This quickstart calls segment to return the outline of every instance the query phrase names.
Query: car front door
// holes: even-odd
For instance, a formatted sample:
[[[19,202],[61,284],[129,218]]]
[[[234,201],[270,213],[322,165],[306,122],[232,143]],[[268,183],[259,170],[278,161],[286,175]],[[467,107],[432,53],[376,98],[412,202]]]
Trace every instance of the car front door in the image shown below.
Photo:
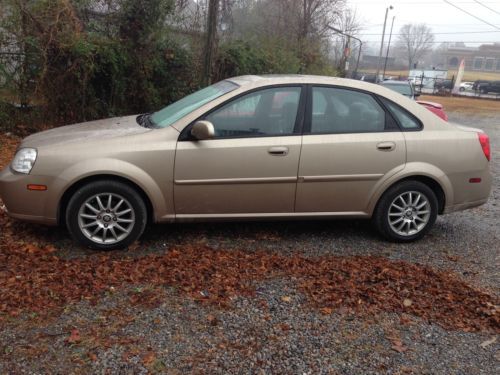
[[[303,138],[303,143],[299,167],[296,203],[296,212],[327,212],[365,215],[372,195],[378,183],[385,177],[403,169],[406,159],[405,140],[395,121],[370,93],[342,88],[323,86],[312,87]]]
[[[280,86],[260,89],[247,93],[229,101],[206,114],[202,119],[212,123],[215,131],[213,139],[198,141],[189,136],[190,125],[182,132],[177,145],[174,176],[174,198],[177,218],[204,217],[226,217],[262,214],[271,216],[275,213],[292,213],[294,209],[298,166],[301,144],[301,129],[305,104],[302,86]]]

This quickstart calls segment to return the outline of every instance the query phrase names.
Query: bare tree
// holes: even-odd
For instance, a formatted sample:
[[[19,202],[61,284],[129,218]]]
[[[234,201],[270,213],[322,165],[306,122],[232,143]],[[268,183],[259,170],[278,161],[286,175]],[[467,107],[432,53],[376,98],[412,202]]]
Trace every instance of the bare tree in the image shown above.
[[[409,68],[411,69],[414,63],[418,62],[432,47],[432,44],[434,40],[434,36],[431,29],[424,24],[405,24],[400,30],[398,38],[398,45],[407,58]]]
[[[333,21],[334,21],[342,16],[345,5],[345,0],[298,0],[302,2],[302,11],[301,15],[302,19],[302,29],[299,38],[306,39],[312,34],[323,36],[328,30],[327,25]]]
[[[353,55],[357,55],[360,47],[358,42],[350,40],[345,36],[335,32],[332,36],[333,46],[332,50],[334,59],[336,62],[340,70],[344,67],[346,59]],[[336,23],[331,25],[337,29],[342,31],[346,34],[356,36],[362,28],[361,26],[361,22],[355,9],[348,8],[339,15]],[[345,48],[347,44],[349,48],[350,56],[347,56]]]

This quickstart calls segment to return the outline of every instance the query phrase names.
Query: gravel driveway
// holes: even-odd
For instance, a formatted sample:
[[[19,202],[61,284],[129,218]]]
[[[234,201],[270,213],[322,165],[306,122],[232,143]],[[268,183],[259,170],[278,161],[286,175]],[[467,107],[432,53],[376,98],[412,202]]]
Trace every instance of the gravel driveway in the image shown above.
[[[60,315],[40,321],[35,315],[26,314],[0,323],[0,373],[165,373],[172,374],[195,373],[365,374],[378,373],[405,374],[500,374],[500,341],[494,333],[476,333],[444,329],[440,326],[409,315],[384,312],[363,316],[337,311],[326,313],[312,308],[293,280],[286,278],[271,278],[258,282],[255,296],[235,296],[230,307],[223,308],[198,303],[172,287],[135,286],[108,292],[97,301],[84,300],[67,306]],[[494,188],[489,202],[484,206],[464,212],[439,217],[433,230],[420,242],[409,244],[393,244],[382,241],[366,221],[341,221],[193,224],[155,226],[147,231],[143,242],[148,244],[132,251],[117,252],[113,256],[141,256],[160,253],[194,243],[215,249],[255,251],[263,250],[286,256],[298,254],[314,257],[324,255],[371,255],[427,265],[439,270],[451,270],[468,283],[495,296],[499,296],[500,213],[500,115],[478,117],[449,113],[451,121],[484,129],[490,136],[493,151],[491,166],[494,177]],[[91,257],[92,252],[74,247],[65,230],[37,229],[49,240],[57,244],[57,255],[67,259]],[[151,305],[131,303],[131,296],[149,291],[160,296]]]

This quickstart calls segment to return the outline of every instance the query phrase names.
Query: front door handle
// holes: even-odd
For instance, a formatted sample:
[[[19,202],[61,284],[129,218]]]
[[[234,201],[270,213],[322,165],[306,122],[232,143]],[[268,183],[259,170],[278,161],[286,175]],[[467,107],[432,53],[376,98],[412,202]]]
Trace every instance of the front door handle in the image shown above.
[[[288,147],[272,147],[268,149],[268,153],[274,156],[285,156],[287,155],[289,150]]]
[[[396,144],[393,142],[382,142],[377,144],[377,149],[381,151],[392,151],[396,148]]]

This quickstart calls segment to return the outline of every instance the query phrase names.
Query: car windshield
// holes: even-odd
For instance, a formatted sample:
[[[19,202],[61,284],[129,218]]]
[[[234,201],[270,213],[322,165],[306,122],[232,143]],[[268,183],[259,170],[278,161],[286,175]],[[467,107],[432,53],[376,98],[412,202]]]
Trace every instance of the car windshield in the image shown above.
[[[205,104],[217,98],[234,90],[239,87],[238,85],[229,81],[222,81],[198,91],[183,98],[152,114],[151,119],[155,127],[162,128],[168,127],[181,118]]]
[[[382,85],[390,89],[406,96],[410,97],[412,96],[412,92],[411,88],[409,84],[399,84],[387,83],[383,83]]]

